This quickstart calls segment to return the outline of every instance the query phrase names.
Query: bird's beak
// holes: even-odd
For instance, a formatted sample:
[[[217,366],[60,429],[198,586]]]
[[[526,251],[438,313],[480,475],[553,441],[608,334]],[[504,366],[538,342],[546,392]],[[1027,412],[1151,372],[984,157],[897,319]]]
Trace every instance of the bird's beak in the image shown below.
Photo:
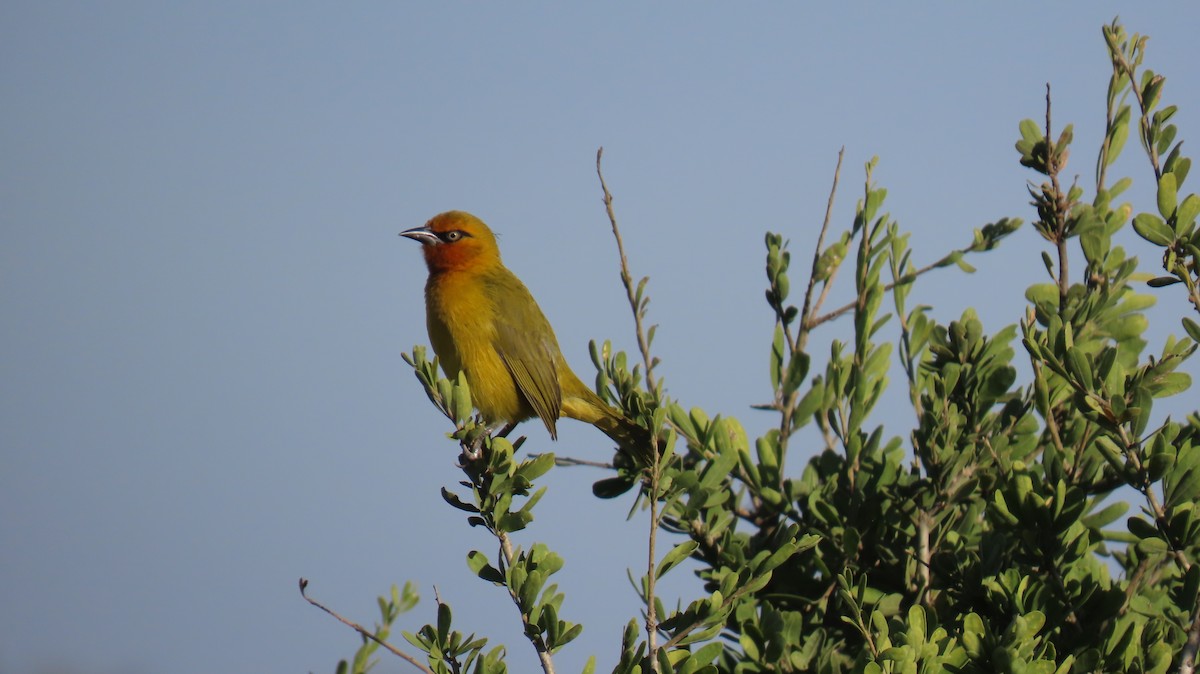
[[[436,245],[441,243],[441,239],[439,238],[425,226],[405,230],[399,233],[400,236],[406,237],[425,245]]]

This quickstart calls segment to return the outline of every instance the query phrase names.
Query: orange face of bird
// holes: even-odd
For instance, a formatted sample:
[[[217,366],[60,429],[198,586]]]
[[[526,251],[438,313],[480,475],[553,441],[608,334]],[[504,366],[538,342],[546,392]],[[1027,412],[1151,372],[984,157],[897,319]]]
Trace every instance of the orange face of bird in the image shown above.
[[[486,224],[471,214],[460,211],[448,211],[432,218],[424,226],[403,231],[400,235],[420,242],[423,246],[423,252],[429,271],[433,273],[472,268],[500,261],[496,238]]]

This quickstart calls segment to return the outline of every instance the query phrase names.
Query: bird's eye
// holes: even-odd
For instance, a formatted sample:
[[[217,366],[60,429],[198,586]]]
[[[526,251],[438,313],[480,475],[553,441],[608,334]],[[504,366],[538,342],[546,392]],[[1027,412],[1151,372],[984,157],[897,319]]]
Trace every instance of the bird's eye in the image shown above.
[[[443,236],[443,240],[451,243],[457,241],[462,238],[463,235],[462,232],[456,230],[447,232]]]

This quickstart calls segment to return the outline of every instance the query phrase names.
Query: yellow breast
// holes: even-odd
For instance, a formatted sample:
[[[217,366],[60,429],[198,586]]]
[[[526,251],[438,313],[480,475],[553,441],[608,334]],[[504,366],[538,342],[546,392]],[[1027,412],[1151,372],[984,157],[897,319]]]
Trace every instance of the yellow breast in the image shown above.
[[[454,272],[431,276],[426,288],[427,327],[432,346],[446,375],[453,380],[463,371],[471,390],[473,403],[488,423],[521,421],[533,416],[533,411],[518,390],[511,375],[496,350],[495,305],[479,275],[467,272]]]

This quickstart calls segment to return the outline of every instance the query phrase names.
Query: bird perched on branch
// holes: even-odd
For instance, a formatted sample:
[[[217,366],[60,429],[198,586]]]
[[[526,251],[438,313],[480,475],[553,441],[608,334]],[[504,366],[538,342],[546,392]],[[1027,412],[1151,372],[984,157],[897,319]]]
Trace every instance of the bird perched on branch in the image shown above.
[[[512,425],[537,415],[555,440],[558,417],[567,417],[593,424],[632,456],[646,455],[651,434],[604,401],[578,378],[566,363],[550,324],[524,284],[502,263],[495,236],[483,221],[466,212],[451,211],[436,215],[422,227],[405,230],[401,235],[421,243],[429,273],[426,285],[427,327],[432,346],[446,375],[452,379],[465,372],[473,403],[487,423]]]

